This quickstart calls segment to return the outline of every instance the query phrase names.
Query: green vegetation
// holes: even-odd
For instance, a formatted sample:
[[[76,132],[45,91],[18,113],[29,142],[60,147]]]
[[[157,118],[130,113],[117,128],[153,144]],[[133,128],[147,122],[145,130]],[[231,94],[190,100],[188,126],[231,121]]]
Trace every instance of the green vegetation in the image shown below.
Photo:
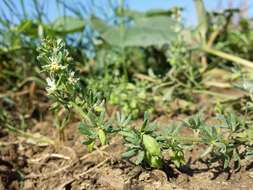
[[[82,16],[77,10],[72,16],[59,16],[55,21],[45,22],[45,14],[38,9],[36,18],[30,17],[24,9],[23,16],[16,24],[0,15],[0,124],[2,130],[27,137],[27,130],[33,126],[32,115],[37,114],[37,120],[45,120],[45,112],[55,118],[52,126],[56,127],[60,143],[66,140],[66,129],[74,120],[84,138],[83,143],[90,151],[109,144],[113,136],[121,137],[124,143],[123,158],[145,168],[156,168],[163,169],[168,160],[178,168],[186,164],[185,151],[199,147],[206,147],[196,160],[204,160],[207,164],[218,163],[225,169],[240,170],[242,160],[253,156],[253,122],[252,111],[253,103],[252,56],[253,32],[250,20],[241,17],[237,23],[232,18],[239,15],[239,10],[229,9],[220,13],[206,12],[202,0],[194,0],[199,21],[198,25],[195,29],[186,28],[181,20],[181,8],[174,8],[170,10],[153,10],[145,12],[139,12],[127,9],[123,3],[115,6],[113,23],[97,14],[87,17]],[[165,126],[155,121],[161,115],[170,114],[171,118],[182,113],[187,117],[181,121],[168,122]],[[50,111],[41,112],[40,102],[50,104]],[[58,6],[68,10],[73,8],[59,2]],[[6,6],[12,10],[14,4],[6,2]],[[182,134],[182,130],[188,130],[188,135]],[[142,123],[135,122],[144,116]],[[34,8],[38,7],[37,1],[34,1]],[[236,92],[228,94],[226,90]],[[20,99],[16,97],[28,95]],[[39,103],[35,103],[34,95]]]

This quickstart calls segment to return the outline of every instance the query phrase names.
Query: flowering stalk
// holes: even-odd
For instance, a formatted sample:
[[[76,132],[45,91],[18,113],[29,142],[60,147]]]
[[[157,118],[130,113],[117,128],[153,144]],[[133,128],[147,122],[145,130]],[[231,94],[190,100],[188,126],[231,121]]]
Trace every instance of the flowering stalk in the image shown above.
[[[49,96],[54,98],[54,99],[59,105],[63,105],[67,108],[69,107],[68,103],[72,100],[74,100],[76,96],[76,92],[79,87],[79,78],[76,77],[76,71],[74,70],[73,59],[69,55],[69,53],[65,47],[65,43],[60,39],[56,41],[47,39],[42,41],[41,47],[37,48],[40,53],[38,60],[44,65],[42,66],[43,70],[42,71],[48,75],[47,80],[46,78],[47,85],[46,89]]]
[[[68,119],[70,115],[70,110],[74,110],[79,116],[81,120],[79,127],[81,133],[87,136],[88,140],[82,143],[86,144],[91,151],[95,143],[97,138],[103,146],[106,142],[107,144],[106,134],[113,131],[111,127],[110,121],[105,122],[105,117],[104,100],[100,97],[98,93],[95,93],[87,89],[83,89],[79,82],[73,62],[73,59],[69,55],[69,53],[65,46],[65,43],[60,39],[56,40],[44,39],[41,45],[38,49],[40,53],[38,59],[42,64],[42,70],[47,76],[46,80],[47,84],[46,89],[48,94],[53,100],[55,102],[52,107],[58,112],[56,122],[56,126],[59,132],[60,133],[64,133],[64,126],[66,126]],[[61,113],[60,115],[62,109],[68,114],[63,117]],[[63,140],[65,135],[59,134],[60,139]]]
[[[40,53],[38,59],[42,64],[42,71],[47,74],[46,82],[47,84],[46,89],[47,93],[55,102],[52,107],[57,113],[57,117],[55,124],[58,130],[60,140],[64,140],[64,127],[66,126],[70,114],[69,109],[71,107],[70,102],[75,101],[76,96],[79,86],[79,78],[76,77],[76,72],[73,66],[73,59],[69,55],[69,53],[65,47],[65,43],[60,39],[56,41],[48,39],[43,40],[41,46],[37,49]],[[66,118],[60,113],[65,113],[63,112],[67,112]],[[61,117],[63,118],[61,122]]]

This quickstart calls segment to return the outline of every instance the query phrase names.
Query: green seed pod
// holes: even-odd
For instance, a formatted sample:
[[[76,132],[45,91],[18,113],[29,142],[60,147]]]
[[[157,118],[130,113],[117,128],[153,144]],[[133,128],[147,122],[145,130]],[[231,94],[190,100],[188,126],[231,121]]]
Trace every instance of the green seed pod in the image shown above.
[[[161,168],[162,166],[162,159],[160,157],[156,156],[151,156],[150,160],[149,161],[150,166],[154,168]]]
[[[154,138],[149,135],[143,135],[143,144],[146,150],[150,155],[151,156],[156,156],[161,157],[161,152],[160,147],[158,143]]]
[[[106,136],[105,132],[101,129],[99,129],[98,133],[99,139],[102,145],[105,145],[107,140],[106,137]]]
[[[162,166],[162,159],[158,156],[152,156],[148,153],[150,152],[146,152],[145,157],[146,162],[153,168],[161,168]]]
[[[161,158],[162,156],[159,144],[158,143],[154,138],[149,135],[143,135],[143,144],[146,151],[146,160],[149,164],[151,167],[156,168],[161,168],[162,166],[162,160]]]

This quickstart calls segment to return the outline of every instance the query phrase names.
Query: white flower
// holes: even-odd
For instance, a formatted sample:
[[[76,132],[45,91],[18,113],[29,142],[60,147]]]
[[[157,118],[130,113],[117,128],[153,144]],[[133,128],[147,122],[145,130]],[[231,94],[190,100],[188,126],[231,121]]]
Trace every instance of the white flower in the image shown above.
[[[48,87],[46,87],[46,89],[49,95],[50,94],[51,94],[57,89],[56,84],[54,79],[47,78],[46,80]]]
[[[58,61],[57,57],[50,57],[49,59],[51,63],[50,62],[49,69],[52,73],[54,73],[65,68],[64,66],[60,65],[59,60]]]
[[[73,85],[77,83],[79,79],[75,77],[75,72],[71,72],[68,78],[69,83]]]

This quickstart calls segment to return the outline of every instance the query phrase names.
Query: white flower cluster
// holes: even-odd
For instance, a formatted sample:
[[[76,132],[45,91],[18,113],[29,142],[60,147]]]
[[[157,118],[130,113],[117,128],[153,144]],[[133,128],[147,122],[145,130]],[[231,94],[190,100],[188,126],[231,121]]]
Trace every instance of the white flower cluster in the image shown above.
[[[75,77],[75,72],[71,71],[73,72],[70,72],[68,79],[68,82],[72,85],[76,85],[79,80],[79,78]]]
[[[48,94],[52,95],[53,94],[57,91],[66,94],[66,93],[71,94],[71,91],[74,90],[79,80],[80,79],[76,77],[76,73],[71,69],[71,65],[72,59],[73,58],[69,57],[69,53],[65,47],[65,43],[61,40],[57,40],[56,45],[53,47],[47,47],[46,52],[47,52],[45,60],[45,64],[43,67],[44,71],[48,73],[49,75],[47,79],[46,78],[47,85],[46,89]]]
[[[48,78],[46,79],[47,85],[46,90],[49,95],[55,92],[56,88],[57,89],[55,80],[53,79]]]
[[[58,87],[62,84],[58,81],[56,81],[56,79],[51,76],[46,79],[47,85],[46,90],[49,95],[54,93],[56,90],[60,90],[59,89]],[[73,72],[70,72],[68,78],[67,76],[67,80],[64,80],[62,85],[67,86],[71,86],[69,87],[76,88],[74,87],[78,84],[79,78],[78,79],[75,75],[75,72],[71,71]]]
[[[67,67],[60,64],[60,60],[58,59],[56,58],[58,57],[50,57],[49,60],[50,60],[50,64],[48,65],[49,67],[50,72],[54,73],[59,71],[62,70],[63,70]]]

